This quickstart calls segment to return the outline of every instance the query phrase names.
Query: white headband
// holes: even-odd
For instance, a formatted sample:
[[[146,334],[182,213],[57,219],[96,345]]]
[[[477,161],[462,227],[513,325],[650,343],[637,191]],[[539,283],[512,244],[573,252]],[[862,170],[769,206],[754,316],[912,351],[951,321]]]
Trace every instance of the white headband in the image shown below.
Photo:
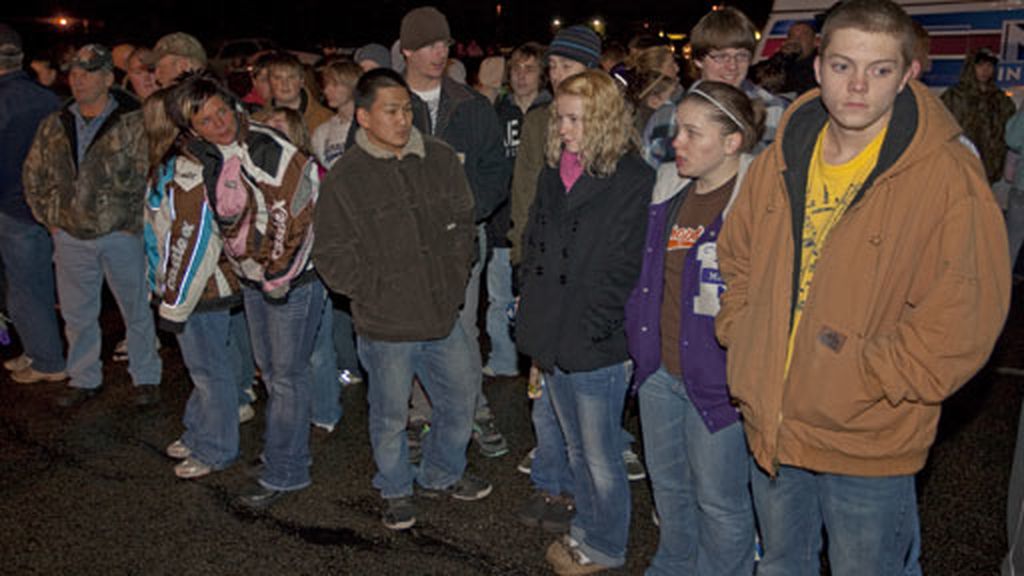
[[[717,108],[739,127],[741,131],[745,130],[744,124],[731,112],[722,104],[710,95],[698,88],[694,87],[689,90],[689,94],[696,94],[712,104]]]

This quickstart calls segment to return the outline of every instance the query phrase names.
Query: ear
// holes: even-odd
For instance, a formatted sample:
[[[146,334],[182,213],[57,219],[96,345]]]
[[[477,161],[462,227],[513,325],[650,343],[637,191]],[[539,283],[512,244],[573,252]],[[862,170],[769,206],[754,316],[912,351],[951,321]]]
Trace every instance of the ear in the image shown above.
[[[356,119],[359,126],[365,129],[369,123],[369,116],[368,111],[362,108],[356,108],[355,112],[356,114]]]
[[[920,62],[916,59],[910,62],[912,63],[908,67],[902,80],[899,91],[901,92],[906,86],[910,79],[919,77],[921,66]]]
[[[819,86],[821,85],[821,75],[820,71],[821,67],[821,58],[820,53],[814,59],[813,64],[815,79]]]
[[[727,155],[737,155],[743,143],[743,136],[742,132],[733,132],[725,136],[724,143],[724,149]]]

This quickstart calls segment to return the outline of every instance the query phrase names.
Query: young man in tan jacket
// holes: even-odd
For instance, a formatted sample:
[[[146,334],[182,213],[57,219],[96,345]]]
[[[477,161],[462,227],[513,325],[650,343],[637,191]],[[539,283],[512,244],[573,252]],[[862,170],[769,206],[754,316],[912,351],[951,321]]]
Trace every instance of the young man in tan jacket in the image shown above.
[[[915,71],[913,26],[905,12],[890,0],[851,0],[839,3],[826,19],[815,69],[821,88],[802,95],[784,115],[777,140],[753,163],[718,244],[720,268],[727,285],[717,323],[718,337],[728,349],[728,387],[740,408],[754,462],[751,483],[764,549],[758,575],[818,574],[822,524],[827,533],[832,574],[920,574],[914,547],[918,531],[914,474],[922,468],[935,435],[941,404],[984,364],[1001,329],[1009,305],[1010,281],[1005,229],[980,162],[941,103],[911,77]]]

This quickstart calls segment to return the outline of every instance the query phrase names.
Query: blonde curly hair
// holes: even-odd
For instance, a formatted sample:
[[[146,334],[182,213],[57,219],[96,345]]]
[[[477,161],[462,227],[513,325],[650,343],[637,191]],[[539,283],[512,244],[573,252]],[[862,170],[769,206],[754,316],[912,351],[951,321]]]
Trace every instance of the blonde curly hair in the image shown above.
[[[600,177],[606,177],[612,175],[620,158],[628,152],[639,148],[631,112],[615,80],[602,70],[590,69],[563,80],[556,90],[556,103],[549,106],[550,111],[546,149],[546,162],[551,167],[557,167],[562,153],[562,143],[559,133],[557,109],[557,98],[564,96],[579,96],[583,103],[583,142],[578,156],[586,173]]]

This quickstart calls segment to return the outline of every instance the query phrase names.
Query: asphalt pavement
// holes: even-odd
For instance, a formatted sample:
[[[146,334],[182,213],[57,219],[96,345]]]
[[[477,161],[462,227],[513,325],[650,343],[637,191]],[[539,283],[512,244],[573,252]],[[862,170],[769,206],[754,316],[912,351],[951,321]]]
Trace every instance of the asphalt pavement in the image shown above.
[[[0,374],[0,574],[237,574],[254,575],[312,574],[396,575],[547,574],[544,551],[553,536],[517,524],[513,511],[530,493],[528,477],[516,471],[517,462],[533,445],[525,378],[486,378],[484,386],[512,452],[499,459],[485,459],[470,446],[469,471],[493,482],[495,491],[483,502],[419,501],[418,525],[407,532],[390,532],[380,523],[380,501],[370,482],[374,469],[368,440],[365,384],[343,389],[344,418],[333,433],[312,435],[313,485],[280,501],[267,513],[253,516],[231,505],[232,497],[249,486],[260,448],[265,402],[261,392],[256,419],[242,426],[242,458],[233,467],[198,480],[176,480],[163,448],[182,433],[181,415],[191,385],[172,337],[161,335],[164,366],[163,399],[155,408],[139,409],[132,405],[127,365],[108,360],[123,330],[116,308],[108,302],[104,309],[104,386],[101,395],[77,409],[61,410],[52,403],[63,384],[20,385]],[[1005,497],[1024,375],[1024,313],[1017,307],[988,368],[946,403],[938,440],[918,483],[926,575],[995,575],[1005,548]],[[633,515],[627,565],[616,574],[641,574],[658,543],[647,482],[632,482]],[[20,350],[15,345],[0,349],[0,360],[15,356]],[[627,418],[627,429],[638,432],[636,415]]]

